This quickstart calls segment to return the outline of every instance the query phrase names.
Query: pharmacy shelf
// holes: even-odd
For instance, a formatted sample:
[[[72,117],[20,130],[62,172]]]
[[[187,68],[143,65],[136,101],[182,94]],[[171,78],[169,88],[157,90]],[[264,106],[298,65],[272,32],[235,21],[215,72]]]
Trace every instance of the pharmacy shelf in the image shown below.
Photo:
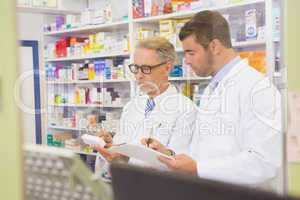
[[[69,148],[64,148],[66,149],[73,152],[77,154],[88,155],[97,156],[98,154],[99,153],[90,152],[80,151]]]
[[[282,73],[280,72],[274,72],[273,76],[274,78],[278,78],[282,77]]]
[[[47,81],[47,84],[60,84],[64,85],[69,84],[93,84],[110,83],[130,83],[130,80],[126,79],[112,79],[110,80],[86,80],[70,81]]]
[[[59,36],[63,34],[71,35],[78,34],[94,33],[103,31],[106,32],[112,32],[120,30],[128,30],[129,24],[128,26],[128,21],[118,21],[120,22],[115,22],[111,23],[96,25],[89,25],[81,27],[68,29],[68,30],[55,31],[46,33],[43,34],[46,36]]]
[[[274,42],[280,42],[280,38],[276,37],[275,39],[274,37]]]
[[[65,14],[63,15],[70,14],[80,14],[80,11],[67,10],[52,8],[47,8],[31,7],[21,6],[17,6],[17,10],[18,12],[35,13],[47,14],[54,15],[60,15]]]
[[[81,128],[81,129],[76,127],[72,128],[70,127],[58,126],[48,125],[48,128],[51,129],[63,130],[76,131],[80,131],[91,132],[95,132],[95,131],[87,129],[85,129]]]
[[[57,85],[62,84],[60,85],[77,84],[93,84],[110,83],[129,83],[132,81],[124,79],[122,81],[122,79],[120,80],[111,80],[93,81],[48,81],[47,84],[50,85]],[[169,77],[169,80],[172,81],[184,81],[193,80],[191,81],[197,80],[201,81],[202,80],[210,80],[210,77]]]
[[[233,42],[232,44],[234,48],[250,47],[259,46],[261,46],[266,45],[266,41],[264,40],[254,40],[250,41],[246,41],[238,42]]]
[[[253,40],[251,41],[247,41],[237,42],[233,42],[232,45],[234,48],[240,48],[251,47],[262,46],[266,45],[266,41],[264,40]],[[181,48],[176,48],[176,52],[183,52],[183,49]]]
[[[212,78],[208,77],[169,77],[169,81],[202,81],[209,80]]]
[[[87,108],[122,108],[125,106],[123,105],[107,105],[91,104],[49,104],[49,106],[60,107],[72,107]]]
[[[75,127],[75,128],[61,126],[57,126],[49,125],[48,127],[49,129],[53,129],[64,130],[77,131],[82,130]]]
[[[240,3],[236,3],[228,5],[221,6],[217,6],[205,8],[200,8],[196,10],[189,11],[185,11],[168,14],[158,16],[142,18],[137,19],[133,19],[133,22],[138,23],[150,23],[157,22],[161,20],[168,19],[174,19],[187,18],[191,17],[195,14],[201,11],[206,10],[215,10],[219,11],[231,9],[248,6],[248,5],[252,5],[253,6],[255,4],[265,3],[265,0],[250,0]]]
[[[91,59],[102,58],[119,57],[123,56],[124,57],[128,57],[131,55],[127,52],[119,52],[115,53],[109,53],[95,54],[87,56],[82,56],[66,57],[60,58],[46,59],[46,62],[56,62],[73,61],[77,61]]]

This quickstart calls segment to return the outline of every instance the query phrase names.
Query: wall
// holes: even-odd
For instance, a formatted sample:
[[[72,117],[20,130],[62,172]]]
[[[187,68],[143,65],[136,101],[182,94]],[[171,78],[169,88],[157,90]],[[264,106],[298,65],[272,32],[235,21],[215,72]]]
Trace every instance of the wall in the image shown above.
[[[284,54],[285,63],[287,67],[288,73],[288,92],[300,92],[300,83],[299,79],[300,73],[299,50],[300,40],[299,36],[300,34],[300,28],[298,20],[300,17],[299,9],[300,7],[300,1],[292,0],[285,0],[285,17],[284,24],[285,22],[284,32],[285,36],[284,37],[285,41]],[[300,162],[298,163],[290,163],[288,171],[289,177],[289,190],[291,194],[300,196]]]
[[[41,42],[43,39],[43,34],[42,29],[44,22],[44,15],[42,14],[22,13],[18,13],[17,16],[18,24],[17,22],[18,34],[18,38],[21,40],[37,40]]]
[[[300,72],[299,51],[300,40],[299,38],[300,32],[300,28],[298,20],[300,17],[299,9],[300,7],[300,1],[290,0],[286,0],[287,6],[286,16],[285,20],[286,24],[286,33],[285,40],[286,38],[285,49],[285,55],[286,63],[288,67],[288,87],[289,91],[295,91],[300,92],[300,83],[299,78]]]
[[[12,92],[14,87],[14,83],[16,79],[17,71],[17,54],[16,45],[17,47],[16,28],[15,1],[7,0],[0,0],[0,11],[1,15],[0,20],[1,29],[0,34],[0,102],[0,125],[1,129],[0,152],[1,161],[0,168],[0,189],[1,199],[18,200],[22,199],[22,181],[21,160],[22,156],[21,151],[21,142],[19,120],[19,114],[16,105],[14,101]]]
[[[48,21],[50,17],[46,15],[38,13],[33,13],[21,12],[17,14],[17,22],[18,36],[19,40],[34,40],[38,41],[39,45],[39,51],[40,69],[44,69],[42,56],[44,39],[43,34],[43,24]],[[40,77],[41,83],[40,82],[41,94],[41,105],[44,106],[45,94],[45,90],[44,88],[45,84],[43,81],[42,77]],[[25,128],[23,134],[26,138],[31,138],[35,137],[33,132],[27,128],[26,124],[22,123],[22,127]],[[35,116],[30,116],[30,114],[26,114],[22,113],[22,118],[23,116],[22,122],[28,122],[33,120]],[[24,84],[21,91],[32,91],[33,85],[28,84]],[[42,115],[42,131],[46,130],[45,129],[45,122],[46,120],[45,115]],[[24,71],[28,70],[30,66],[20,65],[20,67]],[[29,99],[23,100],[28,102],[31,100]],[[42,136],[47,135],[42,132]],[[28,142],[28,139],[23,140]],[[29,107],[35,107],[33,105]],[[45,141],[44,139],[43,137],[43,141]],[[28,82],[29,80],[25,81]]]

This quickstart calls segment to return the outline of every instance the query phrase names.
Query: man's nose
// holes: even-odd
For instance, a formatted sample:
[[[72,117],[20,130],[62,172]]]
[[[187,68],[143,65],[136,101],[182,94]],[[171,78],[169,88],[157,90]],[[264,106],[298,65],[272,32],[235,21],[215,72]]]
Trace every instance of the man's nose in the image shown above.
[[[141,69],[138,69],[137,73],[135,75],[137,80],[139,80],[143,78],[144,76],[143,71],[142,73]]]
[[[191,64],[190,59],[186,56],[185,55],[184,63],[188,65],[190,65]]]

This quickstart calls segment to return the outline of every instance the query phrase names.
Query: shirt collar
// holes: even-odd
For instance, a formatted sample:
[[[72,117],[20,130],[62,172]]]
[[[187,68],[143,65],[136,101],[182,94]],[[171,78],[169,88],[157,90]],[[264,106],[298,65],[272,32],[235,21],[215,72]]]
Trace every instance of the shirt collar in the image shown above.
[[[156,105],[158,105],[160,101],[161,101],[165,98],[170,96],[171,95],[177,94],[178,92],[175,86],[169,83],[169,85],[167,89],[167,90],[164,91],[164,92],[157,96],[153,99]],[[151,98],[148,96],[147,94],[148,98]]]
[[[211,83],[210,81],[210,86],[214,89],[218,86],[219,82],[225,77],[236,64],[241,61],[241,58],[238,56],[237,56],[228,63],[221,68],[212,78]]]

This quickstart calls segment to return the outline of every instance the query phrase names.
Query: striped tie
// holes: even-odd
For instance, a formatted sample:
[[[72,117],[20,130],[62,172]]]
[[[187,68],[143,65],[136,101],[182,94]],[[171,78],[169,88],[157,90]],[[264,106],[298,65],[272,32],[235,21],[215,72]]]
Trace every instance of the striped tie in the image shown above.
[[[150,113],[154,108],[155,107],[155,103],[153,99],[149,98],[148,100],[147,98],[147,102],[145,110],[145,118],[147,118]]]

